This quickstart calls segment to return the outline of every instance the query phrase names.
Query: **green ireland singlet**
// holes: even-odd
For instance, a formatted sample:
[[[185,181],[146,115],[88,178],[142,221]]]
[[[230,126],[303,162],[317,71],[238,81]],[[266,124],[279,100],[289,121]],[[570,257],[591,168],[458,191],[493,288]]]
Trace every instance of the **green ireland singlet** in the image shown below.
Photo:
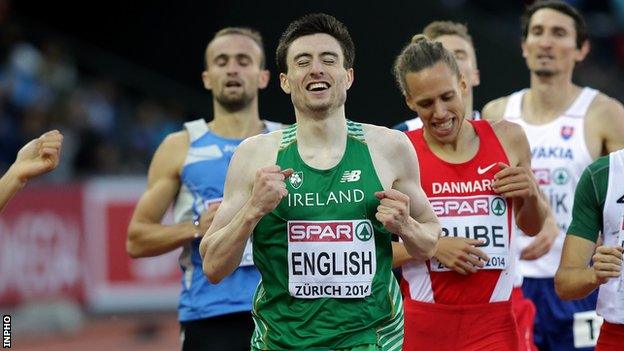
[[[295,172],[285,181],[289,195],[283,199],[275,210],[263,217],[253,232],[254,262],[263,276],[255,295],[252,311],[256,327],[251,343],[253,350],[326,350],[347,349],[365,345],[367,349],[400,350],[403,342],[403,309],[399,287],[391,271],[392,252],[390,235],[374,217],[379,203],[373,193],[383,190],[374,168],[360,123],[347,121],[348,135],[345,153],[338,165],[328,170],[319,170],[306,165],[299,155],[296,138],[296,124],[284,130],[276,162],[282,169],[293,168]]]

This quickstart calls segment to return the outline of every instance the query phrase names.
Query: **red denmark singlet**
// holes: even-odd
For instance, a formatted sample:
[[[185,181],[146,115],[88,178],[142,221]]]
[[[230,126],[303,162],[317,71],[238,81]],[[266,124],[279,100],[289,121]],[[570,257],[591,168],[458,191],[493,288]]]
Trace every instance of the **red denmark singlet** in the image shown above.
[[[431,151],[424,138],[422,129],[406,133],[416,149],[419,161],[421,184],[443,228],[443,236],[466,237],[485,241],[485,245],[479,248],[491,259],[477,273],[466,275],[459,274],[445,267],[434,258],[425,262],[411,262],[404,265],[401,288],[405,297],[416,301],[449,305],[471,305],[509,300],[514,281],[514,261],[511,256],[511,234],[514,224],[512,200],[507,200],[495,193],[492,187],[494,175],[500,171],[499,162],[510,164],[505,151],[488,121],[470,121],[479,139],[479,148],[475,156],[467,162],[456,164],[449,163],[439,158]]]

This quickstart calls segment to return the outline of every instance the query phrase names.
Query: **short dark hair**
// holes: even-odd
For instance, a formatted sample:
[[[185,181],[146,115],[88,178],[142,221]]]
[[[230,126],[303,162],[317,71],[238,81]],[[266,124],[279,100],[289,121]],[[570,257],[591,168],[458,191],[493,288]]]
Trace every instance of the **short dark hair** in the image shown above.
[[[570,17],[574,20],[576,33],[576,43],[577,49],[580,49],[582,46],[588,39],[587,25],[583,17],[577,9],[565,2],[560,0],[546,0],[542,1],[537,1],[527,7],[521,17],[521,22],[522,36],[523,42],[527,37],[531,18],[536,11],[543,9],[551,9],[561,13]]]
[[[261,69],[264,69],[266,64],[265,52],[263,43],[263,39],[259,31],[248,27],[227,27],[218,31],[209,42],[206,47],[205,53],[206,69],[208,68],[208,59],[207,55],[210,44],[216,39],[223,36],[232,35],[241,35],[249,38],[255,42],[258,46],[260,48],[261,54],[259,65]]]
[[[340,45],[343,52],[344,60],[344,67],[348,69],[353,67],[355,52],[354,44],[346,26],[333,16],[321,13],[307,14],[303,17],[290,23],[288,27],[281,36],[276,52],[276,61],[277,67],[280,73],[287,73],[287,53],[292,42],[301,37],[321,33],[328,34],[337,40]]]
[[[409,96],[405,77],[409,73],[416,73],[433,66],[440,62],[444,62],[455,75],[458,79],[462,76],[454,56],[449,51],[445,49],[441,43],[432,41],[423,34],[418,34],[413,37],[408,45],[406,45],[395,61],[393,69],[396,81],[404,96]]]

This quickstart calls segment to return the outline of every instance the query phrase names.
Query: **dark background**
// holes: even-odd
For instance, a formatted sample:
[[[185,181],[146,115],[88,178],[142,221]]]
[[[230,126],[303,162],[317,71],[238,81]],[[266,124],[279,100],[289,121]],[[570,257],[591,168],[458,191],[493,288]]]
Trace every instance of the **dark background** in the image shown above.
[[[347,1],[282,2],[264,1],[163,1],[118,3],[104,2],[80,2],[70,7],[55,3],[37,4],[31,1],[14,1],[14,12],[29,26],[55,32],[81,45],[93,46],[148,70],[155,75],[182,85],[193,92],[193,96],[177,97],[191,104],[192,111],[210,117],[211,109],[210,95],[204,93],[200,79],[205,45],[216,31],[225,26],[249,26],[260,30],[264,37],[268,66],[271,71],[271,84],[261,95],[261,113],[266,118],[292,123],[294,117],[289,99],[279,88],[274,61],[274,52],[281,33],[292,20],[310,12],[324,12],[335,16],[347,25],[356,44],[355,83],[348,95],[347,110],[349,118],[389,126],[411,116],[390,74],[394,58],[406,42],[429,22],[438,19],[449,19],[468,24],[475,41],[483,83],[475,94],[475,106],[480,107],[489,100],[507,94],[528,84],[528,75],[520,55],[517,18],[499,33],[497,13],[488,13],[469,6],[447,7],[438,2],[402,1],[351,2]],[[506,1],[505,11],[519,13],[523,2]],[[124,81],[115,67],[100,67],[108,74]],[[165,95],[169,89],[152,87]],[[79,50],[74,53],[79,57],[87,54]]]
[[[354,120],[390,126],[414,116],[406,106],[390,72],[394,58],[413,35],[433,20],[451,20],[466,23],[474,39],[482,83],[474,92],[475,108],[479,110],[489,101],[529,85],[529,75],[520,51],[520,14],[528,1],[508,0],[371,1],[367,2],[341,1],[161,1],[114,1],[52,2],[0,0],[0,31],[3,40],[0,46],[0,123],[0,170],[8,166],[21,145],[49,129],[58,128],[66,135],[63,163],[53,176],[66,181],[77,177],[104,174],[144,174],[154,151],[167,134],[180,129],[183,122],[200,117],[210,120],[212,115],[211,94],[203,89],[200,77],[204,66],[204,48],[216,31],[227,26],[248,26],[259,30],[264,36],[268,68],[271,72],[271,83],[260,95],[260,109],[262,118],[289,123],[295,122],[289,97],[280,90],[274,59],[274,52],[280,35],[290,22],[308,13],[321,12],[332,14],[348,26],[356,46],[355,82],[348,94],[347,116]],[[582,11],[588,23],[592,48],[590,55],[575,71],[575,83],[594,87],[620,100],[624,97],[624,85],[620,79],[624,65],[624,0],[567,0]],[[33,99],[27,104],[15,104],[7,89],[6,72],[12,72],[19,53],[43,57],[41,67],[35,65],[26,76],[8,77],[54,93],[46,100]],[[54,85],[50,71],[58,76],[63,69],[77,72],[77,79]],[[60,54],[50,55],[52,45]]]

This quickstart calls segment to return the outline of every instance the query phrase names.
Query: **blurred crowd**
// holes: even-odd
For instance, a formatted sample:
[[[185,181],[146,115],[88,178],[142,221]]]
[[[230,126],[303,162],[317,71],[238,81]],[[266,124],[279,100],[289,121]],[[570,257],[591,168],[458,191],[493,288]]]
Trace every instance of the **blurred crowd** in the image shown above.
[[[105,76],[82,69],[72,54],[72,48],[60,37],[31,38],[21,25],[8,19],[7,9],[3,8],[0,23],[0,175],[4,172],[13,161],[18,150],[25,143],[50,129],[60,129],[65,136],[62,161],[57,171],[48,176],[60,181],[100,174],[145,174],[151,156],[166,134],[179,129],[186,113],[179,105],[166,103],[145,93],[135,91]]]
[[[24,30],[26,26],[11,18],[9,0],[0,0],[0,175],[10,166],[21,145],[50,129],[60,129],[65,136],[62,160],[58,170],[46,177],[61,181],[103,174],[145,174],[153,153],[165,135],[180,128],[190,114],[184,105],[169,102],[175,97],[163,98],[116,80],[97,70],[86,69],[77,59],[76,50],[80,50],[62,36]],[[624,0],[600,0],[596,1],[570,0],[572,4],[584,12],[591,30],[592,54],[577,70],[576,75],[580,82],[586,82],[620,100],[624,98],[624,87],[621,80],[612,78],[619,76],[624,68]],[[505,2],[489,0],[444,0],[442,4],[452,12],[467,10],[494,13],[504,25],[501,30],[518,30],[518,14],[527,1]],[[508,34],[519,38],[518,33]]]

